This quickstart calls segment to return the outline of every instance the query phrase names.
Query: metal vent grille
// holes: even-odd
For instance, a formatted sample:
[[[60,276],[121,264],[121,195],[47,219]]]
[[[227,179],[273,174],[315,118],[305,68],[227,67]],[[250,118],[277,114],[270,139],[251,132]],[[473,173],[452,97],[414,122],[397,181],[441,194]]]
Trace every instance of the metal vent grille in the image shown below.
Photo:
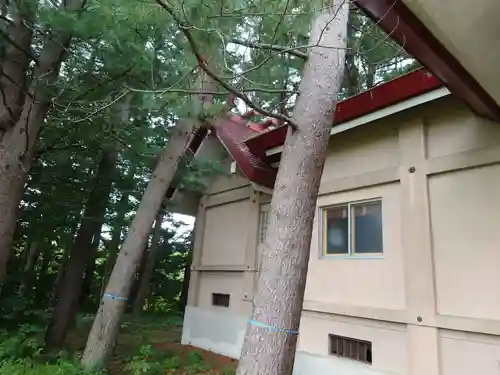
[[[372,342],[366,341],[331,334],[329,335],[330,347],[330,354],[354,360],[365,363],[372,364]]]

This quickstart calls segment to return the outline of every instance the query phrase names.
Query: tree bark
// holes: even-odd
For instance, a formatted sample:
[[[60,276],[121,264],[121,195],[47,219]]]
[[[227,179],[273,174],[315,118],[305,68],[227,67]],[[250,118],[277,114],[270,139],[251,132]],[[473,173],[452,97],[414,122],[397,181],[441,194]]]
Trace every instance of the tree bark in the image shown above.
[[[117,337],[121,318],[127,305],[125,300],[106,297],[115,296],[126,299],[129,295],[132,277],[137,268],[152,225],[164,199],[165,195],[177,169],[178,164],[182,158],[189,140],[192,128],[187,122],[179,121],[173,130],[167,146],[154,171],[151,179],[147,187],[113,269],[109,282],[89,335],[83,357],[83,365],[88,369],[102,366],[110,355]]]
[[[59,294],[59,290],[61,287],[62,282],[65,270],[67,266],[68,261],[70,252],[70,248],[66,248],[63,252],[59,266],[57,275],[53,284],[53,287],[51,293],[49,306],[53,306],[56,299]]]
[[[326,154],[335,104],[334,99],[340,87],[343,77],[346,29],[347,25],[348,3],[340,0],[333,0],[319,8],[324,11],[314,21],[311,36],[311,44],[316,44],[321,37],[321,46],[333,46],[337,48],[312,47],[305,68],[299,91],[299,96],[292,117],[298,129],[287,136],[271,203],[269,232],[263,247],[264,252],[254,305],[252,320],[277,328],[298,331],[300,321],[310,250],[310,243],[318,191]],[[297,335],[290,333],[283,333],[249,324],[237,372],[238,375],[291,375],[296,351]]]
[[[54,32],[52,38],[47,38],[33,75],[33,79],[24,103],[20,117],[13,127],[6,131],[1,138],[0,143],[0,210],[2,214],[0,218],[0,283],[2,283],[5,276],[18,214],[19,203],[22,197],[24,187],[39,133],[47,113],[51,97],[48,89],[55,84],[57,80],[62,59],[71,39],[71,35],[65,32]],[[66,11],[73,12],[81,9],[86,0],[68,0],[62,3]]]
[[[40,255],[41,249],[38,242],[34,241],[30,245],[26,260],[26,263],[23,272],[23,279],[19,291],[19,295],[24,296],[31,288],[32,290],[33,280],[36,276],[33,271],[33,269],[38,260]]]
[[[140,282],[143,273],[145,269],[148,257],[150,251],[149,244],[149,239],[147,239],[145,247],[142,252],[141,259],[137,268],[137,270],[133,276],[131,283],[131,288],[129,294],[127,303],[126,312],[133,312],[133,303],[137,295],[140,286]],[[153,232],[153,230],[150,231]]]
[[[83,285],[79,305],[83,307],[88,307],[89,300],[91,296],[92,292],[92,284],[94,279],[94,275],[96,264],[97,253],[101,239],[102,226],[104,222],[104,217],[105,211],[99,220],[101,224],[97,227],[93,237],[92,244],[89,250],[90,253],[89,258],[90,258],[85,269]]]
[[[13,16],[13,21],[9,28],[9,38],[12,42],[7,49],[5,56],[2,62],[2,74],[0,78],[0,133],[6,131],[13,126],[18,121],[25,98],[24,93],[27,73],[31,59],[30,52],[32,37],[32,30],[27,26],[32,20],[32,11],[25,0],[20,0],[16,2],[16,10]]]
[[[144,270],[140,276],[139,283],[139,287],[134,301],[133,302],[133,314],[138,315],[142,312],[149,288],[149,284],[151,280],[156,262],[156,258],[160,247],[160,242],[162,234],[162,230],[163,216],[164,218],[163,212],[159,212],[156,218],[150,248]]]
[[[94,179],[94,186],[90,193],[83,218],[75,240],[74,245],[61,281],[65,288],[59,288],[56,305],[46,335],[46,345],[54,347],[62,347],[68,330],[75,316],[82,288],[84,272],[92,254],[90,250],[95,233],[102,224],[99,220],[103,219],[108,202],[117,161],[118,151],[115,146],[105,151]]]

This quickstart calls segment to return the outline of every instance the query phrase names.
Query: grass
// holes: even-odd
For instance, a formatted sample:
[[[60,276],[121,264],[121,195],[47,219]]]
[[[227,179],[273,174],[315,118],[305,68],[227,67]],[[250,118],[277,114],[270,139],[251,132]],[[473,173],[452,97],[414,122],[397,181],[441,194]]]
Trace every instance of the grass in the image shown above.
[[[92,317],[80,318],[77,327],[70,333],[65,350],[58,353],[43,353],[43,328],[29,325],[21,326],[16,332],[0,330],[0,374],[17,375],[202,375],[235,375],[236,361],[216,354],[180,344],[182,329],[182,318],[178,316],[145,315],[137,319],[129,317],[123,322],[117,344],[106,372],[85,373],[79,365],[80,355],[84,348],[87,336],[92,323]]]

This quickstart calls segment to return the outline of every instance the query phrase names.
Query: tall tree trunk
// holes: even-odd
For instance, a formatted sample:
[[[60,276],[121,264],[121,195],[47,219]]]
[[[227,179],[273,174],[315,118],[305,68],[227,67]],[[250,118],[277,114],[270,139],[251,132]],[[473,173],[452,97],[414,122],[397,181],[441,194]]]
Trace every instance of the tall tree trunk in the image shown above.
[[[83,284],[79,305],[85,307],[87,306],[92,293],[92,286],[96,267],[96,263],[97,253],[101,239],[102,226],[104,222],[104,210],[103,212],[103,216],[99,219],[101,224],[97,227],[93,237],[91,248],[89,250],[90,254],[89,257],[89,261],[85,270],[85,274]]]
[[[39,132],[47,113],[51,97],[48,89],[56,83],[64,53],[69,45],[72,36],[66,32],[59,32],[55,31],[45,41],[44,46],[33,75],[33,79],[19,119],[16,124],[4,133],[0,141],[0,210],[2,214],[0,218],[0,283],[2,283],[5,276],[18,214],[19,203],[22,197],[24,186],[36,145]],[[86,0],[66,0],[62,6],[69,12],[74,12],[82,8]]]
[[[366,82],[367,90],[372,89],[375,83],[374,81],[375,79],[376,69],[376,65],[371,63],[368,63],[368,70],[366,76]]]
[[[41,249],[38,242],[33,241],[30,246],[28,252],[25,266],[23,272],[23,279],[19,291],[19,295],[24,296],[27,292],[29,293],[32,288],[33,280],[36,276],[33,271],[33,269],[38,260],[40,255]]]
[[[7,49],[5,56],[2,60],[2,74],[0,78],[0,132],[5,132],[14,125],[18,121],[25,98],[24,92],[25,88],[27,72],[31,60],[30,53],[32,37],[32,31],[29,26],[33,17],[29,2],[25,0],[18,0],[16,3],[12,23],[9,28],[9,39],[13,42]]]
[[[311,36],[311,45],[334,46],[339,48],[312,47],[300,86],[300,94],[291,118],[299,128],[287,136],[271,203],[269,233],[263,246],[264,250],[257,290],[254,299],[253,321],[271,326],[267,329],[249,323],[237,372],[238,375],[291,375],[296,351],[297,335],[292,332],[288,333],[278,332],[271,327],[295,331],[299,329],[310,250],[311,235],[319,186],[326,155],[335,104],[334,100],[342,82],[343,76],[346,30],[347,26],[348,3],[341,0],[331,0],[326,4],[321,4],[323,11],[314,21]]]
[[[59,290],[61,287],[64,274],[68,261],[70,252],[70,248],[64,248],[63,252],[59,266],[57,275],[53,284],[53,287],[51,292],[50,301],[50,306],[54,306],[55,301],[57,297],[59,294]]]
[[[47,301],[47,293],[50,289],[49,282],[50,279],[48,275],[49,266],[53,256],[52,251],[53,250],[50,244],[46,240],[43,244],[42,259],[40,268],[38,272],[38,277],[36,283],[35,297],[37,305],[43,305],[43,303]]]
[[[117,337],[121,318],[126,306],[126,301],[122,298],[127,298],[130,292],[132,277],[138,267],[144,247],[149,235],[151,227],[164,199],[165,195],[177,169],[178,165],[184,154],[192,132],[192,127],[188,122],[180,121],[171,131],[171,136],[167,146],[156,166],[142,199],[119,254],[88,338],[83,358],[83,363],[86,368],[92,368],[102,366],[111,353]],[[119,298],[110,298],[114,296]]]
[[[160,248],[160,242],[162,234],[162,226],[164,214],[160,211],[156,218],[150,248],[145,266],[139,280],[139,287],[133,305],[133,314],[138,315],[142,312],[149,288],[149,284],[154,271],[157,255]]]
[[[84,215],[71,252],[68,263],[63,275],[61,282],[64,287],[58,289],[57,302],[46,335],[46,345],[56,347],[62,347],[69,327],[75,316],[81,292],[84,272],[90,258],[93,237],[102,223],[98,221],[103,216],[107,206],[112,183],[115,171],[118,152],[116,146],[111,149],[105,151],[94,179],[94,185],[92,189],[86,206]]]

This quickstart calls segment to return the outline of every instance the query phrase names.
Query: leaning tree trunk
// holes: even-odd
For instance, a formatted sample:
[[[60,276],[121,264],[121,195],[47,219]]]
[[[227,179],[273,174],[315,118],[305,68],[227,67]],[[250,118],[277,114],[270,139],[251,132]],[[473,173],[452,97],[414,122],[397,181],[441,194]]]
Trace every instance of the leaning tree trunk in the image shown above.
[[[89,196],[84,215],[69,258],[68,263],[61,279],[62,287],[58,289],[56,304],[46,335],[46,345],[53,347],[62,347],[68,331],[76,315],[83,282],[83,276],[91,254],[92,241],[97,230],[103,224],[99,220],[103,219],[108,202],[116,167],[118,151],[114,146],[105,151],[94,179],[94,185]]]
[[[102,366],[111,353],[117,337],[121,318],[124,312],[131,287],[132,277],[137,268],[152,225],[164,199],[165,195],[177,169],[178,164],[183,156],[190,137],[192,127],[186,122],[180,121],[171,131],[171,136],[164,152],[159,160],[144,194],[113,269],[111,276],[88,338],[83,357],[83,365],[89,369]]]
[[[139,286],[133,305],[133,314],[138,315],[142,312],[147,295],[150,283],[154,270],[157,255],[160,248],[160,243],[162,228],[161,226],[163,222],[163,212],[159,212],[156,218],[150,248],[145,266],[139,280]]]
[[[71,35],[66,32],[55,32],[45,40],[44,46],[34,72],[32,82],[25,100],[19,120],[8,130],[2,136],[0,142],[0,212],[3,212],[0,216],[0,283],[2,283],[5,276],[18,214],[18,208],[23,192],[25,183],[37,141],[39,131],[43,124],[51,99],[49,89],[54,86],[57,80],[62,59],[71,39]],[[86,0],[66,0],[62,6],[69,12],[75,12],[82,8]]]
[[[326,155],[336,97],[343,77],[345,46],[348,6],[343,0],[335,0],[315,19],[311,34],[311,44],[322,46],[312,47],[300,86],[300,94],[291,118],[299,128],[287,136],[272,199],[270,213],[269,234],[263,246],[264,250],[257,290],[254,301],[253,321],[276,328],[298,331],[301,315],[308,264],[312,229],[319,186]],[[277,332],[274,328],[265,328],[249,323],[240,361],[237,371],[237,375],[292,375],[297,339],[297,334]]]

